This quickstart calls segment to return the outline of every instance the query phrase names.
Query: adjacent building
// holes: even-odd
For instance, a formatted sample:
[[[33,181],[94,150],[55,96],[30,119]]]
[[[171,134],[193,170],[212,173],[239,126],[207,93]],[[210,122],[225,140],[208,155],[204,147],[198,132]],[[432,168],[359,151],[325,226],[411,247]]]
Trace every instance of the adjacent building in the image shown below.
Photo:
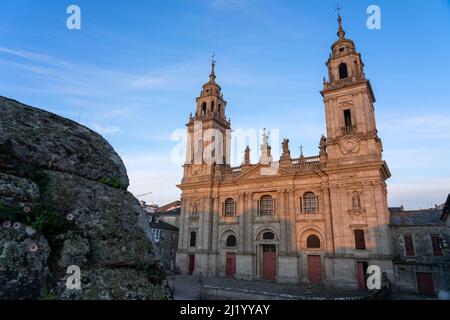
[[[160,219],[161,220],[177,227],[179,226],[181,207],[181,201],[177,200],[178,201],[175,201],[158,208],[156,211],[156,213]]]
[[[175,262],[176,254],[178,243],[178,235],[179,231],[178,227],[163,221],[156,215],[150,217],[149,223],[153,240],[156,246],[159,251],[159,256],[164,265],[167,272],[171,273],[175,273]]]
[[[450,228],[445,222],[443,214],[443,210],[438,207],[434,209],[407,211],[398,208],[391,210],[391,224],[394,241],[394,256],[395,286],[399,291],[404,292],[417,293],[421,295],[434,296],[441,290],[449,290],[450,286]]]

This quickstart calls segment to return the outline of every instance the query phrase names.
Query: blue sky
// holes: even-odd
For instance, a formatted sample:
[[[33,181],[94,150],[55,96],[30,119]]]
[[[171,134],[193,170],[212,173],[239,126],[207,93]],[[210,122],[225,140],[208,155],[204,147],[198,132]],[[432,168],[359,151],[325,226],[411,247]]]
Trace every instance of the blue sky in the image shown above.
[[[209,75],[211,51],[217,54],[217,81],[222,86],[233,128],[280,129],[280,136],[290,138],[292,155],[298,156],[298,146],[303,145],[305,155],[315,155],[321,134],[325,133],[324,109],[320,93],[323,77],[326,73],[325,61],[336,38],[336,1],[230,0],[109,1],[103,0],[59,1],[1,0],[0,5],[0,94],[51,111],[79,122],[103,134],[124,159],[131,181],[130,191],[136,194],[150,192],[154,194],[141,199],[162,204],[178,197],[179,191],[174,185],[180,181],[182,173],[180,165],[171,162],[171,151],[177,143],[170,138],[174,130],[183,129],[189,115],[195,108],[195,98]],[[393,175],[388,181],[390,206],[404,204],[408,209],[429,207],[443,202],[450,190],[450,102],[448,98],[450,67],[450,1],[373,1],[341,0],[343,23],[348,37],[354,40],[366,66],[365,71],[372,84],[377,98],[376,111],[379,133],[384,145],[384,156]],[[81,7],[82,30],[67,30],[66,25],[66,8],[73,3]],[[370,30],[366,27],[367,7],[373,3],[381,8],[382,30]]]

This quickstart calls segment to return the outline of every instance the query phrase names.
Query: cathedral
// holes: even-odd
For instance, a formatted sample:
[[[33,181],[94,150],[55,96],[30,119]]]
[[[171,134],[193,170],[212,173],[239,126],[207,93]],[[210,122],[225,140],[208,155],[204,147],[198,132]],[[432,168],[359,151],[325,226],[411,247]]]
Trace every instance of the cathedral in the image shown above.
[[[338,21],[338,40],[333,43],[327,63],[328,79],[324,78],[322,93],[325,110],[327,136],[318,137],[320,154],[310,157],[291,158],[288,139],[282,142],[282,156],[278,159],[272,159],[268,137],[264,134],[259,163],[250,163],[250,148],[244,150],[244,159],[240,167],[230,166],[231,123],[226,117],[226,103],[216,80],[214,59],[209,81],[204,84],[194,113],[189,116],[186,160],[182,181],[178,186],[182,192],[179,242],[176,257],[177,267],[182,274],[202,274],[206,276],[225,276],[248,280],[263,279],[294,283],[310,283],[343,288],[364,288],[368,265],[377,265],[390,280],[394,277],[393,248],[388,205],[386,180],[390,177],[390,171],[382,156],[382,143],[378,135],[374,108],[375,98],[371,85],[364,72],[364,64],[354,42],[346,37],[340,15]],[[204,154],[212,156],[214,162],[204,158]],[[216,147],[209,150],[212,143]]]

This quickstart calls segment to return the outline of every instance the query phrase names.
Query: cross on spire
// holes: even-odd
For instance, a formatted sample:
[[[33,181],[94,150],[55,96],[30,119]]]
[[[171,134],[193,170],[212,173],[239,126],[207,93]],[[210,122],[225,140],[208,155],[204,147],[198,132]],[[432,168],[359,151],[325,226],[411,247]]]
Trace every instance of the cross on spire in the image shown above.
[[[211,69],[210,80],[213,81],[214,81],[216,77],[215,74],[215,66],[216,62],[215,58],[216,56],[214,50],[211,57]]]
[[[303,147],[301,144],[299,148],[300,148],[300,157],[303,158],[304,157],[303,152]]]
[[[338,2],[337,4],[337,8],[334,10],[338,12],[338,16],[340,16],[340,9],[341,11],[342,7],[341,8]]]
[[[341,11],[342,7],[341,8],[338,2],[337,4],[337,8],[334,10],[338,12],[338,23],[339,25],[338,32],[337,34],[340,39],[344,39],[345,35],[345,31],[343,30],[342,23],[342,19],[340,15],[340,9]]]
[[[216,55],[214,51],[213,52],[211,58],[212,58],[211,63],[212,61],[212,65],[215,65],[216,61],[215,59]]]

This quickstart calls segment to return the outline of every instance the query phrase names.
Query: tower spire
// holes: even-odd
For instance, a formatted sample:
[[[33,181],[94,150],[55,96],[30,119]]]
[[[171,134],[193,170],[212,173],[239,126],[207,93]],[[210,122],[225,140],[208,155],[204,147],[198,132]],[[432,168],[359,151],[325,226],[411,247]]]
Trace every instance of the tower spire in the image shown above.
[[[337,34],[339,38],[340,39],[344,39],[345,35],[345,32],[342,26],[342,19],[340,14],[340,10],[343,8],[339,6],[339,2],[337,5],[337,8],[334,10],[338,12],[338,22],[339,26]]]
[[[212,58],[211,63],[211,68],[210,79],[211,81],[215,81],[216,78],[215,73],[215,68],[216,62],[215,58],[216,56],[214,51],[211,57]]]

